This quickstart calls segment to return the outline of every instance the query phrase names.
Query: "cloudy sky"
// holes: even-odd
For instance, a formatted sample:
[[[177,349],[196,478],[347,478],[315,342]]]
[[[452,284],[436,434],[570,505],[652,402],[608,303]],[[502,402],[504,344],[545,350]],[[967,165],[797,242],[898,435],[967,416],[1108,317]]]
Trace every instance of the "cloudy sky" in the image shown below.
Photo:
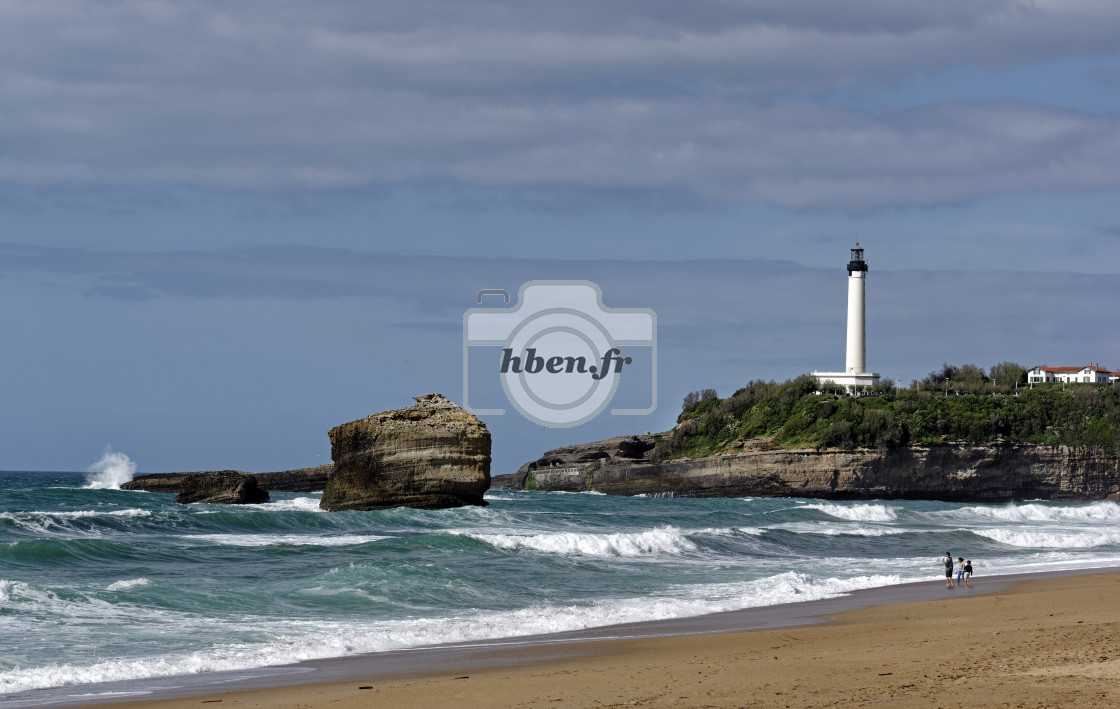
[[[508,472],[552,446],[671,426],[685,392],[711,386],[725,396],[753,378],[780,379],[843,365],[847,249],[859,238],[868,258],[868,365],[906,383],[942,363],[1100,364],[1120,369],[1115,309],[1120,290],[1120,5],[1111,0],[743,1],[322,0],[318,1],[17,0],[0,2],[0,358],[0,469],[85,469],[111,444],[147,471],[233,467],[257,472],[329,461],[328,427],[436,391],[461,399],[463,315],[481,288],[517,289],[532,279],[588,279],[600,284],[607,306],[654,308],[659,318],[658,410],[645,417],[602,417],[577,429],[547,430],[513,415],[485,418],[495,437],[495,473]]]

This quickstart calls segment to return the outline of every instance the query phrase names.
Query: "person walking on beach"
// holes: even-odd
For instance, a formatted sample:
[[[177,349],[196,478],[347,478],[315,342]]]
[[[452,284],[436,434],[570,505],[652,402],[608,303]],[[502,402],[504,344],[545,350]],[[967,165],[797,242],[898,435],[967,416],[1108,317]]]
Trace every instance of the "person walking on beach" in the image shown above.
[[[952,580],[954,563],[950,552],[947,551],[942,559],[945,570],[946,584],[947,588],[953,588]]]
[[[965,561],[964,571],[965,575],[964,579],[964,583],[965,587],[970,586],[970,581],[973,571],[971,560]]]
[[[964,580],[965,570],[965,559],[962,557],[958,557],[957,564],[957,572],[956,585],[962,585]]]

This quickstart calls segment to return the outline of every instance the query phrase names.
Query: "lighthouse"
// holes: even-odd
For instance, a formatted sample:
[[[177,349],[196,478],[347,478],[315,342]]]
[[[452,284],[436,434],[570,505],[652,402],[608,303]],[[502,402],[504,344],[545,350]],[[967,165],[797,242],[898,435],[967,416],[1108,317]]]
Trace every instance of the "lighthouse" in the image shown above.
[[[845,368],[844,372],[813,372],[812,375],[821,383],[830,381],[849,390],[859,387],[872,386],[879,383],[879,374],[866,371],[866,287],[868,267],[864,257],[864,250],[857,242],[850,252],[850,259],[847,265],[848,284],[846,348]]]
[[[847,266],[848,276],[848,298],[847,321],[846,356],[845,373],[864,372],[866,368],[865,315],[866,281],[868,269],[863,257],[864,251],[857,243],[851,250],[851,257]]]

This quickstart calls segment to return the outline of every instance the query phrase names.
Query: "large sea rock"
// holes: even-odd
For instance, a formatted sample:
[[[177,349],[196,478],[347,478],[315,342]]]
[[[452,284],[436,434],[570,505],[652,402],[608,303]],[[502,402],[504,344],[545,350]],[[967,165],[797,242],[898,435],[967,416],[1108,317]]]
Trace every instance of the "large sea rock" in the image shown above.
[[[270,501],[268,491],[259,487],[257,481],[252,475],[236,471],[215,471],[185,474],[179,485],[179,492],[173,501],[181,504],[204,503],[233,504],[256,504]]]
[[[484,423],[440,394],[428,394],[415,397],[417,403],[411,407],[377,413],[329,430],[334,466],[319,507],[328,510],[375,510],[402,506],[425,509],[433,509],[486,504],[482,497],[490,485],[491,437]]]
[[[917,499],[968,502],[1002,502],[1032,499],[1071,501],[1120,500],[1120,452],[1110,449],[1001,443],[983,444],[952,443],[855,450],[782,449],[763,439],[747,442],[737,451],[714,456],[653,462],[644,452],[654,446],[657,436],[646,435],[619,438],[551,450],[538,459],[523,465],[516,474],[494,478],[494,488],[564,491],[596,491],[608,494],[698,497],[799,497],[837,499]]]

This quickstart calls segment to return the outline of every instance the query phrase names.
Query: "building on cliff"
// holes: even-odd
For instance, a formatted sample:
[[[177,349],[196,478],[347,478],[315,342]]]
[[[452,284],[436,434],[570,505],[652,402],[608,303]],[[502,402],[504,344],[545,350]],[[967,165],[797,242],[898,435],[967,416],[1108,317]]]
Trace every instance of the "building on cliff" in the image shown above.
[[[864,258],[864,249],[857,243],[851,250],[850,260],[847,266],[848,276],[848,301],[845,372],[815,372],[811,373],[820,383],[831,381],[850,390],[860,387],[871,386],[879,384],[880,374],[867,372],[866,361],[865,317],[866,283],[868,268]]]
[[[1106,383],[1120,381],[1120,372],[1113,372],[1095,365],[1080,366],[1037,366],[1027,371],[1027,380],[1029,384],[1051,382],[1074,383]]]

